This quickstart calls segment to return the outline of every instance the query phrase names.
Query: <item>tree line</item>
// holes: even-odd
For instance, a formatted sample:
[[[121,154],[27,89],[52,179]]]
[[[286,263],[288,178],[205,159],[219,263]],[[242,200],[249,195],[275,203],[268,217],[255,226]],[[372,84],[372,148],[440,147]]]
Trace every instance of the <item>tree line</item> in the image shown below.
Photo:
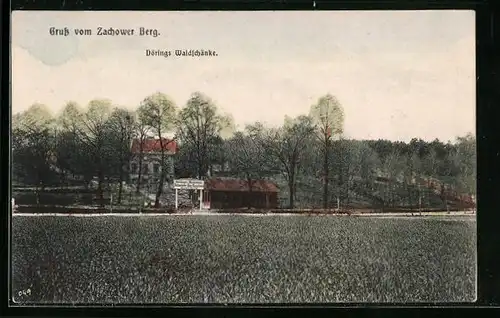
[[[253,182],[258,179],[270,179],[279,184],[285,205],[290,207],[319,205],[326,208],[341,202],[348,204],[358,195],[368,197],[384,206],[402,204],[403,200],[409,205],[415,204],[418,179],[436,180],[441,188],[447,187],[463,193],[475,194],[476,166],[475,137],[470,134],[459,138],[453,143],[436,140],[428,142],[415,138],[408,143],[384,140],[352,140],[344,137],[344,110],[337,98],[327,93],[311,106],[309,113],[292,118],[285,115],[283,124],[278,127],[270,127],[259,121],[237,130],[230,114],[223,114],[211,98],[200,92],[193,93],[183,107],[179,107],[168,95],[159,92],[146,97],[134,110],[114,105],[111,100],[99,99],[93,100],[84,108],[70,101],[59,114],[52,114],[47,106],[35,103],[26,111],[13,115],[12,128],[13,180],[21,184],[30,184],[42,188],[48,185],[68,184],[79,177],[86,185],[96,177],[98,195],[102,200],[106,185],[119,183],[118,204],[121,200],[123,183],[128,182],[132,139],[138,139],[140,146],[149,135],[159,139],[161,146],[161,175],[156,186],[156,206],[165,188],[167,157],[164,143],[175,141],[180,146],[175,158],[175,176],[201,178],[217,174],[246,179],[251,192]],[[139,194],[142,180],[140,174],[135,189]],[[172,138],[162,139],[168,132]],[[387,182],[380,186],[380,177]],[[144,156],[140,148],[139,161]]]

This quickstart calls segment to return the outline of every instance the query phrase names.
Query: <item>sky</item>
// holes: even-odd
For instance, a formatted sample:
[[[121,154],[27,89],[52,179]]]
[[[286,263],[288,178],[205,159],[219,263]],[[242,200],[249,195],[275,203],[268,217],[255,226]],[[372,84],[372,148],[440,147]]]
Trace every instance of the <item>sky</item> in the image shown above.
[[[308,114],[311,106],[322,96],[329,93],[337,97],[345,111],[345,137],[360,139],[383,139],[408,141],[412,138],[452,140],[469,132],[475,134],[475,11],[348,11],[170,12],[71,12],[15,11],[12,16],[12,114],[23,111],[35,103],[43,103],[56,113],[72,100],[85,107],[90,100],[100,98],[110,99],[118,106],[135,109],[146,96],[159,91],[168,95],[182,108],[193,92],[199,91],[211,97],[222,113],[230,113],[239,127],[258,121],[274,126],[281,125],[285,116]],[[191,57],[174,57],[176,49],[200,49],[217,51],[217,56]],[[134,36],[97,36],[98,27],[109,28],[134,29]],[[146,56],[148,50],[172,50],[172,57]],[[50,27],[68,28],[69,36],[50,36]],[[138,34],[140,27],[159,31],[158,37]],[[92,29],[93,35],[74,36],[75,28]]]

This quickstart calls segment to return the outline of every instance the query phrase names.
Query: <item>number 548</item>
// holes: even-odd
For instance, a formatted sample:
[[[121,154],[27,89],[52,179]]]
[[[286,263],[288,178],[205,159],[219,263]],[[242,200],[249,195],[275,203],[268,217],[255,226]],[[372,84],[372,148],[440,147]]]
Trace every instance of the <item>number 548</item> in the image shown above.
[[[21,290],[18,292],[18,296],[20,297],[24,296],[28,296],[31,295],[31,288],[30,290],[29,288],[25,290]]]

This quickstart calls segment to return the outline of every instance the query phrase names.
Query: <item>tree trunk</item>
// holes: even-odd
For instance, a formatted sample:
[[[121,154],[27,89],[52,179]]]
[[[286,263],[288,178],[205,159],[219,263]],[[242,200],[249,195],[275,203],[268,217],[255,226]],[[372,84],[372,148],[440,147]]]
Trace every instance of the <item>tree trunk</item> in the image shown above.
[[[293,168],[291,176],[290,174],[288,179],[289,191],[289,208],[292,209],[294,208],[295,189],[295,178],[294,169],[296,168]]]
[[[324,183],[323,188],[323,208],[326,209],[328,208],[328,192],[329,178],[328,167],[329,163],[328,152],[329,149],[328,144],[328,139],[325,139],[324,157],[323,170]]]
[[[420,184],[419,183],[418,190],[418,211],[421,212],[422,204],[421,206],[422,200],[422,193],[420,188]]]
[[[98,189],[97,189],[99,201],[99,206],[102,207],[104,206],[103,197],[104,199],[103,192],[103,187],[102,189],[103,180],[104,176],[103,175],[102,169],[100,166],[98,173]]]
[[[35,185],[36,197],[36,204],[39,205],[40,203],[40,189],[39,184],[41,184],[41,182],[37,182],[36,187]]]
[[[63,188],[67,188],[68,185],[67,184],[65,175],[66,173],[65,174],[65,170],[64,168],[60,168],[60,175],[59,173],[60,179],[60,183],[61,183]]]
[[[384,205],[389,206],[390,206],[390,184],[388,183],[386,183],[384,189]]]
[[[297,197],[296,194],[298,193],[297,188],[297,181],[294,181],[294,192],[293,190],[294,196],[294,208],[295,206]]]
[[[121,204],[123,188],[123,178],[121,175],[120,180],[119,189],[118,193],[117,204]]]
[[[164,170],[162,167],[162,170],[160,174],[160,177],[158,186],[155,199],[155,207],[158,208],[160,204],[160,198],[162,194],[163,190],[164,182]]]
[[[121,203],[123,187],[124,175],[125,154],[125,150],[124,147],[121,147],[119,165],[120,163],[119,178],[119,187],[118,192],[117,205]],[[122,130],[122,138],[121,142],[122,146],[125,142],[124,133]]]
[[[295,194],[294,191],[294,186],[293,182],[289,182],[289,208],[292,209],[294,208],[294,198]]]
[[[345,188],[346,200],[347,205],[349,205],[351,202],[351,198],[349,194],[349,189],[351,181],[348,178],[347,183]]]
[[[83,178],[84,184],[84,188],[87,190],[89,190],[89,185],[90,187],[91,178],[89,181],[88,178],[83,177],[85,178]],[[73,178],[75,178],[75,176],[73,173]]]
[[[342,157],[340,161],[339,159],[339,180],[338,189],[339,197],[342,202],[343,199],[343,194],[344,190],[343,189],[344,185],[343,170]],[[341,152],[342,154],[342,149]]]
[[[161,168],[160,177],[155,199],[155,207],[158,208],[160,204],[160,198],[162,194],[163,190],[165,175],[166,166],[165,161],[165,151],[163,143],[163,140],[161,136],[161,131],[159,128],[158,131],[159,139],[161,151]]]
[[[447,212],[449,212],[448,200],[447,193],[445,193],[444,197],[445,195],[445,204]]]
[[[412,187],[410,183],[408,186],[407,184],[408,190],[408,203],[411,211],[413,211],[413,198]]]
[[[138,166],[139,171],[138,172],[138,176],[136,188],[136,194],[139,194],[140,192],[141,183],[142,173],[143,156],[142,141],[140,141],[141,143],[139,155]]]
[[[205,175],[207,171],[205,170],[206,166],[204,160],[205,162],[205,154],[203,154],[201,150],[198,150],[198,161],[197,165],[198,179],[202,179]]]
[[[448,211],[448,205],[447,198],[444,185],[445,184],[441,184],[440,195],[441,193],[441,198],[443,201],[445,205],[446,211]]]
[[[396,184],[391,181],[390,181],[392,186],[391,193],[391,204],[393,208],[395,205],[396,196],[395,198],[396,187]]]

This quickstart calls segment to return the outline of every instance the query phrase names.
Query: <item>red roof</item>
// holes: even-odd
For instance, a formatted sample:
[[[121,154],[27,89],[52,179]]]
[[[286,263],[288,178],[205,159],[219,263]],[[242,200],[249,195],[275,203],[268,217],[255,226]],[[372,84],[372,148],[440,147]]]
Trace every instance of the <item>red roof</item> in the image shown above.
[[[207,190],[232,192],[239,191],[249,191],[248,181],[243,179],[223,178],[212,178],[205,181],[205,187]],[[270,181],[264,180],[252,180],[252,191],[257,192],[278,192],[278,188],[276,184]]]
[[[143,153],[157,153],[161,152],[161,146],[160,139],[151,138],[143,140]],[[163,146],[166,151],[170,153],[175,154],[177,150],[177,144],[173,139],[162,138]],[[140,139],[134,139],[132,143],[131,149],[132,153],[140,153]]]

